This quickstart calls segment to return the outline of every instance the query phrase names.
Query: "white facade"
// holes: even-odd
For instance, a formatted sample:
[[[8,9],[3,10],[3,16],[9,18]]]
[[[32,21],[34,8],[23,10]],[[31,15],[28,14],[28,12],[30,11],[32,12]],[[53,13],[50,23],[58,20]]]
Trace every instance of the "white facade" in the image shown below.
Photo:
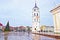
[[[53,17],[54,25],[54,32],[56,33],[60,33],[60,5],[59,5],[52,10],[50,11],[53,13]]]
[[[32,10],[32,31],[39,31],[41,29],[39,28],[40,22],[40,18],[39,9],[36,4],[35,2],[35,6]]]

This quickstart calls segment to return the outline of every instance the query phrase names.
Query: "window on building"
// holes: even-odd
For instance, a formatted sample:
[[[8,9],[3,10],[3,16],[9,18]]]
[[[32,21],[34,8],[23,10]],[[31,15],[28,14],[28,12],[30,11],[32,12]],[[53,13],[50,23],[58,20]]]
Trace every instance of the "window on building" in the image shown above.
[[[36,11],[36,9],[33,10]]]
[[[34,15],[35,16],[36,16],[35,12]]]
[[[38,12],[37,15],[38,17]]]

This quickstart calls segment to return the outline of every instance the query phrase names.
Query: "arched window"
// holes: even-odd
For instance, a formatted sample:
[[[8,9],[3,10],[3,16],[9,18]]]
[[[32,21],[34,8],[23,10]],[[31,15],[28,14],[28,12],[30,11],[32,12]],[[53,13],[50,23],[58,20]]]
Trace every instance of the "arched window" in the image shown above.
[[[38,12],[37,15],[38,17]]]
[[[35,12],[34,15],[35,16],[36,16]]]

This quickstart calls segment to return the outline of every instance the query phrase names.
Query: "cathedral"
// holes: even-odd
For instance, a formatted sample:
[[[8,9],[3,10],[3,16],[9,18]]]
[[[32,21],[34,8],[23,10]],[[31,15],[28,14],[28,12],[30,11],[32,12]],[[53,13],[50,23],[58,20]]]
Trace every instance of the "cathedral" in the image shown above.
[[[32,10],[32,31],[39,31],[40,29],[40,16],[39,9],[36,2],[35,1],[35,5]]]

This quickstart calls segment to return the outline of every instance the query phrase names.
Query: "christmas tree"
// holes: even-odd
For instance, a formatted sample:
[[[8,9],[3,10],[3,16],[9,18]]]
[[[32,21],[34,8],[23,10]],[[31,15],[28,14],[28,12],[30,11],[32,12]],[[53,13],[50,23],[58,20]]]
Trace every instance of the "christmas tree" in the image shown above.
[[[9,21],[8,21],[4,31],[10,31],[9,25]]]

